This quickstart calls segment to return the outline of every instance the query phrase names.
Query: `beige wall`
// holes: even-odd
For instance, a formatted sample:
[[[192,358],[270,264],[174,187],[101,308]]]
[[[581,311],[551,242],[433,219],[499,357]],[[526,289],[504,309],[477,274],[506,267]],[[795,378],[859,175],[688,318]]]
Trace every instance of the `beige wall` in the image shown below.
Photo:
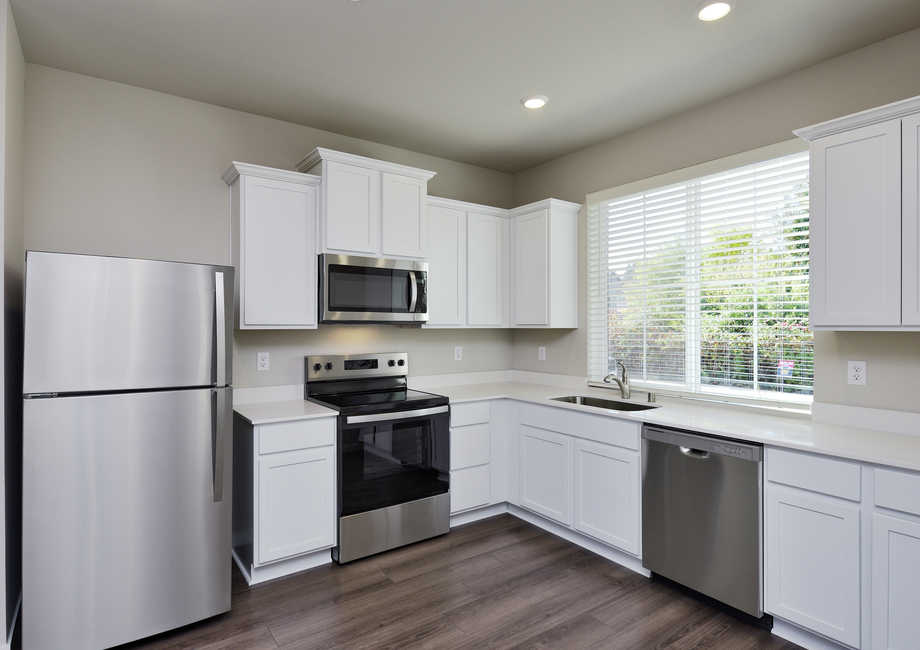
[[[915,74],[920,56],[920,29],[898,36],[684,113],[516,175],[514,183],[514,203],[521,204],[551,196],[584,203],[586,194],[793,138],[792,130],[920,94],[920,75]],[[892,333],[817,333],[815,357],[815,399],[820,402],[920,412],[920,400],[916,399],[920,362],[920,334]],[[550,365],[552,371],[583,377],[587,371],[585,327],[577,330],[549,335],[540,331],[514,332],[513,368],[539,371]],[[580,324],[585,324],[586,214],[582,209],[580,224]],[[862,389],[845,384],[846,359],[867,360],[868,385]],[[547,363],[537,362],[536,345],[547,345]]]
[[[510,175],[102,80],[30,64],[26,66],[25,189],[25,248],[224,264],[230,264],[230,190],[220,178],[232,160],[288,169],[314,148],[321,146],[438,172],[429,184],[429,194],[508,208],[513,194]],[[303,382],[303,355],[323,352],[408,351],[413,375],[510,369],[512,332],[497,330],[422,331],[385,326],[323,326],[313,331],[237,332],[235,336],[234,382],[236,387],[287,385]],[[270,371],[256,373],[255,354],[270,352]],[[454,345],[463,345],[463,361],[453,362]]]

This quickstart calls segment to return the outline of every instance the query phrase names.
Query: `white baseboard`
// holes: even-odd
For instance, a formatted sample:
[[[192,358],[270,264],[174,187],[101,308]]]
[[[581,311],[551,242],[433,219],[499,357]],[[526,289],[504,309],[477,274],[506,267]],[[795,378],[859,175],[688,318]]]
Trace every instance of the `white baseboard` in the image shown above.
[[[302,571],[332,562],[331,549],[327,548],[319,551],[257,567],[246,567],[232,548],[231,550],[232,558],[250,586],[263,582]]]
[[[852,650],[849,646],[843,645],[797,626],[784,620],[774,617],[774,625],[772,631],[774,635],[796,644],[807,650]]]
[[[815,402],[812,406],[811,420],[815,422],[883,431],[895,433],[920,436],[920,413],[916,413],[840,405]]]

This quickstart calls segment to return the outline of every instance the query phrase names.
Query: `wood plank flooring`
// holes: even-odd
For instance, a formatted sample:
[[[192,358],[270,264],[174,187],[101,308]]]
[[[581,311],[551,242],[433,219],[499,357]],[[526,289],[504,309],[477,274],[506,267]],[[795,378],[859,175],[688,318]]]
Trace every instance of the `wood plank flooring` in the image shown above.
[[[800,647],[744,623],[665,586],[649,580],[508,514],[455,528],[448,535],[345,565],[328,565],[249,588],[234,567],[232,612],[139,642],[121,646],[119,650],[266,650],[371,649],[517,650],[549,648],[571,650],[795,650]]]

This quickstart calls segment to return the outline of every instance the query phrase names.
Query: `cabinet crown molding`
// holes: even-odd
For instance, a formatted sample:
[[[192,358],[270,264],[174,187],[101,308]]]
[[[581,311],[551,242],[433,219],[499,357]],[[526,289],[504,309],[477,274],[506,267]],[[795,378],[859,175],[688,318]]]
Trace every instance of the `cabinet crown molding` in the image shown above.
[[[426,200],[429,206],[448,208],[505,218],[510,218],[509,210],[490,206],[429,195]]]
[[[920,112],[920,97],[914,97],[831,120],[792,131],[795,135],[809,142],[816,139],[852,130],[861,127],[900,118]]]
[[[283,180],[308,185],[319,185],[322,179],[318,176],[304,173],[261,166],[238,162],[234,161],[221,177],[227,185],[231,185],[240,175],[254,176],[278,180]]]
[[[543,209],[572,211],[579,212],[583,206],[580,204],[551,198],[539,201],[515,208],[510,211],[510,216],[515,217],[524,214]]]
[[[316,148],[296,164],[297,171],[305,172],[313,167],[321,161],[333,161],[419,179],[427,181],[437,173],[429,171],[389,162],[322,148]]]

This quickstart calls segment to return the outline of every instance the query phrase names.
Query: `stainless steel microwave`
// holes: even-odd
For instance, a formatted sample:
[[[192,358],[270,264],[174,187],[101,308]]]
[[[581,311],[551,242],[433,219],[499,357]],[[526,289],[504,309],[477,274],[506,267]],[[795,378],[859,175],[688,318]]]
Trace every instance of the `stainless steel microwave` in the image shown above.
[[[340,255],[324,253],[319,255],[319,288],[320,300],[319,309],[320,323],[353,323],[422,324],[428,320],[427,297],[427,283],[428,263],[412,261]]]

